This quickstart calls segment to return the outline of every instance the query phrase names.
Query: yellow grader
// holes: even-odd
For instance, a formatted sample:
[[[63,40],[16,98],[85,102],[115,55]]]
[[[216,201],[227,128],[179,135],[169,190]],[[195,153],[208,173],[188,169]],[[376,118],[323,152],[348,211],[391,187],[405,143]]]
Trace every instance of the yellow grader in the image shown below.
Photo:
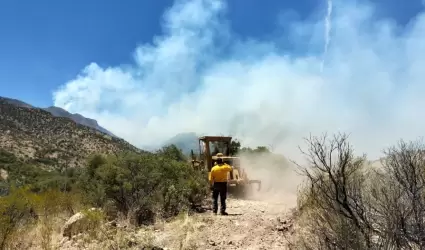
[[[228,192],[236,196],[246,196],[251,193],[253,183],[257,183],[257,192],[261,189],[261,180],[250,180],[247,175],[245,169],[241,167],[241,162],[239,157],[233,156],[231,154],[231,145],[232,137],[218,136],[203,136],[198,138],[199,140],[199,159],[196,159],[192,149],[192,163],[193,167],[201,171],[208,171],[208,177],[210,176],[212,167],[215,165],[218,157],[222,158],[224,163],[226,163],[231,166],[233,170],[228,174]]]

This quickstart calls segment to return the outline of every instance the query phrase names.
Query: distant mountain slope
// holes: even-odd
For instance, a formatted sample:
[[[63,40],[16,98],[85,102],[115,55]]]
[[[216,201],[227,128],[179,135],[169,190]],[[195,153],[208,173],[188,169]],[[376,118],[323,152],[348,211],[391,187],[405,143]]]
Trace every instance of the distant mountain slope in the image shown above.
[[[163,145],[167,145],[174,144],[175,145],[182,150],[184,154],[189,154],[192,149],[196,152],[199,150],[198,137],[196,133],[180,133],[166,141]]]
[[[0,150],[12,153],[21,161],[47,167],[57,167],[62,166],[79,167],[84,166],[87,156],[93,153],[116,153],[125,151],[140,152],[142,151],[123,140],[116,138],[100,132],[93,128],[79,124],[68,118],[54,116],[49,112],[39,108],[29,107],[24,103],[11,102],[2,98],[0,101]]]
[[[53,115],[59,117],[65,117],[69,118],[78,123],[95,129],[99,131],[107,134],[111,136],[116,137],[116,136],[104,128],[98,125],[97,121],[93,119],[89,118],[87,118],[79,114],[72,114],[67,111],[63,109],[58,107],[53,106],[51,107],[45,108],[43,109],[49,112]]]
[[[29,108],[33,108],[35,107],[19,100],[10,98],[2,97],[0,95],[0,101],[3,101],[8,103],[11,104],[21,107]]]
[[[72,114],[65,110],[61,108],[53,106],[46,108],[40,108],[49,112],[54,116],[59,117],[65,117],[70,119],[77,123],[90,127],[114,137],[118,137],[112,133],[104,128],[98,125],[97,121],[93,119],[87,118],[79,114]],[[8,98],[4,97],[0,97],[0,101],[3,101],[20,107],[31,108],[37,108],[39,107],[36,107],[16,99]]]

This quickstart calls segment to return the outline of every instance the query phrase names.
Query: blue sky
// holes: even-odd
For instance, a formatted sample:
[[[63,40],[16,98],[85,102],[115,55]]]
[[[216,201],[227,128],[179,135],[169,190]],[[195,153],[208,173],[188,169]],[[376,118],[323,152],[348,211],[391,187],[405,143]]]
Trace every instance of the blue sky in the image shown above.
[[[160,23],[163,12],[173,4],[172,0],[149,1],[129,0],[124,2],[115,0],[99,0],[87,1],[83,0],[61,1],[41,0],[37,1],[11,0],[0,0],[0,95],[17,98],[39,106],[53,105],[52,92],[60,85],[72,79],[89,63],[95,62],[103,66],[113,66],[124,63],[131,63],[131,54],[137,44],[151,42],[153,36],[162,34]],[[319,8],[325,11],[325,0],[292,0],[288,1],[274,0],[261,1],[247,0],[231,0],[229,4],[227,15],[233,32],[240,36],[260,38],[269,36],[274,33],[280,14],[289,10],[299,18],[306,18]],[[402,3],[398,0],[377,1],[382,16],[391,16],[404,25],[420,10],[421,4],[419,0],[406,1]]]
[[[334,1],[331,12],[328,51],[324,58],[327,0],[269,0],[265,1],[243,0],[144,1],[138,0],[119,1],[105,0],[40,1],[0,0],[0,95],[19,99],[38,106],[55,105],[96,119],[107,129],[139,146],[153,145],[157,140],[164,140],[178,132],[193,131],[201,133],[231,133],[245,139],[247,143],[260,140],[263,144],[294,144],[309,132],[328,130],[344,130],[352,132],[361,149],[371,147],[377,152],[378,148],[392,142],[400,136],[414,137],[419,135],[425,122],[414,125],[407,134],[397,129],[413,122],[420,100],[410,95],[422,93],[420,66],[423,61],[418,54],[425,54],[425,34],[420,33],[425,25],[421,0]],[[239,105],[216,102],[217,93],[224,89],[228,90],[220,96],[238,99],[233,102]],[[227,110],[227,114],[222,115],[220,123],[206,115],[216,109]],[[375,145],[363,141],[372,134],[379,136]],[[324,62],[324,71],[320,71],[320,64]],[[403,84],[405,93],[399,87]]]

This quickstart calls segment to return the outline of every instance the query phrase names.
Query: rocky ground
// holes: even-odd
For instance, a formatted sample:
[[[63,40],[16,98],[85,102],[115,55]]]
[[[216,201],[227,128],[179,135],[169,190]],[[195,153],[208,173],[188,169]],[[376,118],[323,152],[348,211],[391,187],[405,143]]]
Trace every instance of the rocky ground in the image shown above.
[[[294,221],[292,209],[293,205],[283,200],[279,202],[270,200],[243,200],[229,198],[228,203],[228,216],[214,215],[209,209],[204,213],[189,215],[183,215],[171,222],[158,222],[155,226],[135,230],[127,228],[108,230],[104,232],[105,238],[101,239],[91,240],[89,234],[78,234],[69,238],[65,237],[60,240],[58,249],[115,249],[183,249],[244,249],[248,250],[275,249],[288,249],[288,241],[294,233]]]
[[[282,202],[277,202],[253,200],[246,200],[228,199],[228,216],[215,215],[210,212],[185,218],[186,221],[182,223],[174,223],[166,224],[163,229],[157,231],[155,237],[155,244],[170,249],[180,249],[180,243],[183,249],[254,249],[258,250],[263,249],[286,249],[288,242],[287,240],[293,232],[293,222],[291,209],[288,205]]]

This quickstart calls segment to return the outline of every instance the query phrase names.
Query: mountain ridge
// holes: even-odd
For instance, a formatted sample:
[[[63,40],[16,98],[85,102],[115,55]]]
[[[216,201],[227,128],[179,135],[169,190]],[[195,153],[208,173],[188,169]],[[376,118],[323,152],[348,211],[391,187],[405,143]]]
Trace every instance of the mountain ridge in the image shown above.
[[[196,133],[192,132],[189,132],[185,133],[180,133],[170,138],[163,143],[163,145],[169,145],[174,144],[177,148],[181,149],[184,154],[190,154],[191,150],[194,150],[196,153],[198,149],[199,150],[198,140],[198,136]]]
[[[99,125],[97,121],[94,119],[85,117],[82,115],[77,113],[73,113],[73,114],[67,111],[62,108],[54,106],[52,106],[45,108],[37,107],[17,99],[6,97],[4,97],[0,96],[0,101],[3,101],[8,103],[14,105],[25,108],[40,109],[44,110],[52,114],[53,116],[58,117],[62,117],[70,119],[79,124],[93,128],[101,132],[109,135],[113,137],[118,137],[111,132]]]
[[[140,153],[147,152],[134,146],[128,142],[120,138],[111,136],[91,127],[78,123],[67,117],[61,117],[55,116],[50,112],[40,108],[28,107],[25,103],[14,100],[12,104],[10,100],[0,99],[0,154],[14,155],[20,162],[49,169],[53,168],[70,167],[83,167],[86,163],[87,157],[93,154],[114,154],[122,152],[131,152]],[[3,162],[0,156],[0,164]]]

